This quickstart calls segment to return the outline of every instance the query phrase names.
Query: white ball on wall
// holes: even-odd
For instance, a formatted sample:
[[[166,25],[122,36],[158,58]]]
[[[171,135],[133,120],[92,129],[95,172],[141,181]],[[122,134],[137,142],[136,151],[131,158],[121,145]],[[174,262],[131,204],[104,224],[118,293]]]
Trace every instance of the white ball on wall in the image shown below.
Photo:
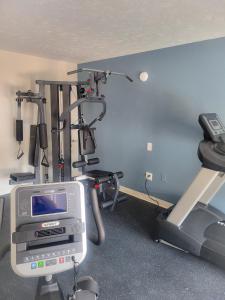
[[[139,75],[139,79],[144,82],[148,80],[148,76],[149,76],[147,72],[141,72]]]

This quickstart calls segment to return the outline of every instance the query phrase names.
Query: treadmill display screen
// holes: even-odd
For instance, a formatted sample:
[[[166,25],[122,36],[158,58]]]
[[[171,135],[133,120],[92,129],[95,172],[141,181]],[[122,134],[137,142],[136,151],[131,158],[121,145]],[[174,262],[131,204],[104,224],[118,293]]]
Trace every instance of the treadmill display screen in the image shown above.
[[[216,130],[222,129],[222,128],[219,122],[217,121],[219,120],[211,120],[209,121],[213,129]]]
[[[67,212],[67,194],[65,193],[58,193],[56,194],[37,195],[31,197],[31,204],[32,216],[36,216],[54,214],[63,213]]]

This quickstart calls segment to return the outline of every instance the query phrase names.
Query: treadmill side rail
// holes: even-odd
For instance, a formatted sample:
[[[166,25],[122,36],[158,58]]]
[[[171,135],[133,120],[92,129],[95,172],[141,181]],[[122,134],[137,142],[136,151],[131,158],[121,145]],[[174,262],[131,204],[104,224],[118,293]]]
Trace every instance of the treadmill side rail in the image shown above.
[[[180,227],[195,205],[199,202],[206,204],[208,204],[213,197],[225,182],[225,178],[224,173],[219,172],[208,169],[202,167],[194,180],[187,190],[178,202],[168,217],[167,221],[179,227]]]

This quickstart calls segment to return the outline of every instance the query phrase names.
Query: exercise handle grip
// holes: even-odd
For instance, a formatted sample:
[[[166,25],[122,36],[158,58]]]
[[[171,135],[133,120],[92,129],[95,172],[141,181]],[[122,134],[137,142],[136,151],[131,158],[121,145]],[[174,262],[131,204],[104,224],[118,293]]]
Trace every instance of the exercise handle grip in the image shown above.
[[[21,142],[23,141],[23,120],[16,120],[16,141]]]
[[[72,165],[73,168],[79,168],[87,166],[86,165],[86,161],[75,161],[77,162],[73,162]]]
[[[90,165],[98,164],[100,162],[99,158],[91,158],[93,159],[89,159],[87,164]]]
[[[47,126],[46,123],[40,123],[39,126],[39,130],[40,144],[40,148],[42,149],[44,149],[48,148],[47,130]]]

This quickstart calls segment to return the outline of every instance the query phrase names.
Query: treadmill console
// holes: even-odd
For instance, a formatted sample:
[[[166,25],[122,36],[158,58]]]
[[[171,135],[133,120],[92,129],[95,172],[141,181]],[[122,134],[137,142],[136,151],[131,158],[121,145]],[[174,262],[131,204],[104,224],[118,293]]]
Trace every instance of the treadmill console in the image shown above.
[[[204,136],[206,140],[209,140],[215,143],[225,143],[225,128],[223,124],[219,118],[216,113],[209,113],[205,114],[201,114],[199,117],[199,122],[204,132]]]
[[[70,182],[32,185],[27,186],[21,185],[14,188],[11,194],[11,264],[14,272],[23,277],[29,277],[44,276],[68,270],[74,266],[73,258],[79,265],[85,257],[86,253],[85,209],[84,196],[84,189],[82,184],[77,181]]]

